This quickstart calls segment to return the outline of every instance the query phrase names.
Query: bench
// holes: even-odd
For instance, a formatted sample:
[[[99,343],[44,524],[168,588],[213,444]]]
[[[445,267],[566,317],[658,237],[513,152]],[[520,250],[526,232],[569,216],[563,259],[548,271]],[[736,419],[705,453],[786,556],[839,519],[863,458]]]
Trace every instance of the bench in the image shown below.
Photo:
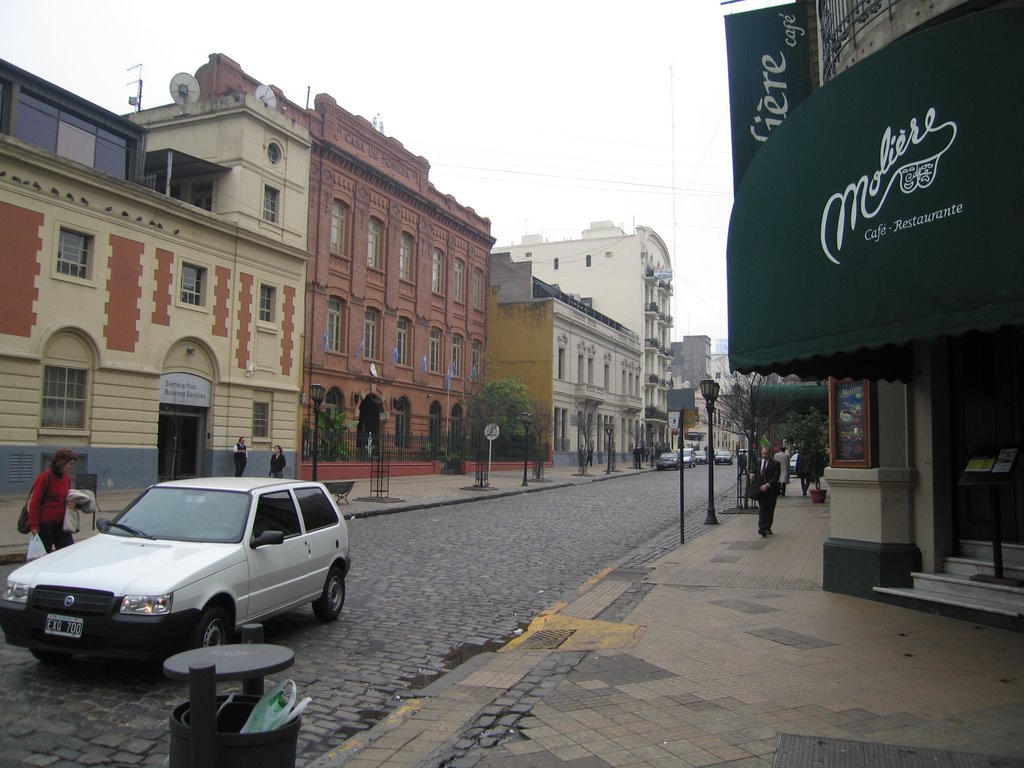
[[[347,505],[349,503],[348,496],[353,489],[355,484],[354,480],[346,481],[325,481],[324,484],[328,491],[333,495],[338,503],[344,500]]]

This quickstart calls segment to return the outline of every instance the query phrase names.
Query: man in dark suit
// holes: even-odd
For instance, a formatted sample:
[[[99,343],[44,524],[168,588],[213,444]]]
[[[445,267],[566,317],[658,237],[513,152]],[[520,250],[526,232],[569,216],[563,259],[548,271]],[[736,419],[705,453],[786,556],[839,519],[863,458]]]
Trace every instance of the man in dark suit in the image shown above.
[[[777,499],[780,493],[781,464],[773,458],[768,446],[762,447],[760,461],[751,466],[750,478],[752,483],[756,483],[761,491],[758,500],[759,509],[758,520],[758,533],[763,537],[772,534],[772,526]]]

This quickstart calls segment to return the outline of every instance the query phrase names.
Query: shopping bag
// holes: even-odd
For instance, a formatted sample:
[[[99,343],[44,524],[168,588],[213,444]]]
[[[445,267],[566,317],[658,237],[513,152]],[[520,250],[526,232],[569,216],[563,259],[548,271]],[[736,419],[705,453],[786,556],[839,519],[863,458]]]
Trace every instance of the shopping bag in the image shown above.
[[[29,539],[26,557],[26,561],[30,561],[43,556],[46,554],[45,548],[38,534],[32,534]]]
[[[63,523],[63,531],[67,533],[79,533],[80,517],[78,507],[66,507]]]
[[[284,725],[287,721],[296,703],[297,690],[293,680],[289,679],[277,684],[261,698],[254,707],[245,724],[241,728],[240,733],[262,732],[274,730]]]

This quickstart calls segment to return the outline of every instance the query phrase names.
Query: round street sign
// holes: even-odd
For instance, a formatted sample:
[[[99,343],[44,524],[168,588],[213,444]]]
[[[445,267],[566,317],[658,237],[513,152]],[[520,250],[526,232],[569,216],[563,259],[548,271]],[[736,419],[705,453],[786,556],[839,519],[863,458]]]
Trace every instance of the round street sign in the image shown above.
[[[494,423],[490,423],[485,426],[484,430],[484,434],[485,438],[492,442],[495,439],[499,436],[500,430],[498,425]]]

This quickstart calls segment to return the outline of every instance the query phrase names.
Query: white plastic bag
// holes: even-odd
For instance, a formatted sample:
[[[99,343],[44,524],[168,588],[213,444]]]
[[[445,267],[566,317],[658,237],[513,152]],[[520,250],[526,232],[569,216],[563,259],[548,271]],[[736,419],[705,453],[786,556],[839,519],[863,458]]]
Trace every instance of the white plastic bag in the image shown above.
[[[276,685],[264,695],[254,707],[239,733],[261,732],[274,730],[284,725],[296,703],[297,692],[294,680],[288,679]]]
[[[38,534],[31,534],[29,539],[26,557],[26,561],[30,561],[43,556],[46,554],[45,548]]]

